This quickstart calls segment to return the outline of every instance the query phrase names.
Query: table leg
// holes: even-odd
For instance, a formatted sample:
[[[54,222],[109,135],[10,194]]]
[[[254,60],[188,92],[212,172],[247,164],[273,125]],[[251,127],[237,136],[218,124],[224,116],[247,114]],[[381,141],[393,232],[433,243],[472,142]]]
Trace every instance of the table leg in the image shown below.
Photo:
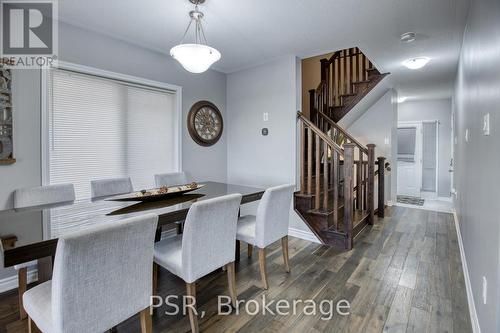
[[[155,235],[155,242],[159,242],[161,239],[162,232],[162,228],[161,227],[157,229]]]
[[[38,283],[42,283],[51,280],[52,276],[53,262],[52,257],[45,257],[47,258],[38,259],[37,267],[38,271]]]

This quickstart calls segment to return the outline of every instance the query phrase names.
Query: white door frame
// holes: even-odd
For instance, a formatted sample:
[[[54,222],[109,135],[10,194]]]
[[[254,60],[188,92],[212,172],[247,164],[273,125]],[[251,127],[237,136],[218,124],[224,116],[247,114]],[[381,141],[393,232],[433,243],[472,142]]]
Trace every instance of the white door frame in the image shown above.
[[[407,128],[412,127],[416,128],[415,147],[415,156],[414,160],[417,165],[415,166],[417,174],[417,179],[416,181],[418,189],[418,198],[421,194],[422,174],[422,122],[418,121],[399,121],[397,127],[398,128]],[[397,195],[401,194],[399,189]],[[400,161],[398,163],[398,168]]]

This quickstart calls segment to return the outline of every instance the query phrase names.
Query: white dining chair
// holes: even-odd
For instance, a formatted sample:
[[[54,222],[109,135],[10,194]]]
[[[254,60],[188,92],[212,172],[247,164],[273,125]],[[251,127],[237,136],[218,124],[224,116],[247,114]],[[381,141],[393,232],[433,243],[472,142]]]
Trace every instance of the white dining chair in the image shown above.
[[[157,174],[154,176],[155,180],[155,185],[158,189],[158,187],[167,186],[183,185],[189,183],[185,172],[176,172],[174,173],[169,173]],[[181,234],[183,226],[184,221],[178,221],[174,224],[176,225],[177,234]]]
[[[92,199],[107,197],[116,195],[125,194],[133,192],[133,188],[131,180],[129,177],[125,177],[121,178],[104,179],[96,180],[91,180],[91,195]]]
[[[166,186],[183,185],[188,183],[187,177],[185,173],[183,172],[176,172],[174,173],[169,173],[157,174],[154,176],[155,180],[155,186],[157,187]]]
[[[87,333],[104,332],[140,312],[141,333],[152,332],[150,310],[152,279],[153,248],[158,219],[156,215],[150,214],[103,224],[90,230],[81,231],[59,238],[55,258],[52,280],[41,284],[27,291],[23,297],[25,309],[28,315],[30,331],[36,327],[44,333],[61,333],[70,332]]]
[[[196,280],[224,266],[226,267],[228,279],[229,290],[233,306],[236,306],[235,269],[234,267],[236,238],[236,226],[242,194],[232,194],[221,197],[210,199],[192,204],[188,212],[185,222],[184,234],[172,238],[166,239],[156,243],[154,249],[154,260],[156,264],[163,267],[183,279],[186,283],[187,295],[196,299]],[[189,307],[188,311],[191,329],[194,333],[199,332],[197,316],[193,308]],[[155,266],[153,274],[157,275],[157,266]],[[152,293],[156,295],[156,285]]]
[[[32,207],[75,201],[75,192],[73,184],[59,184],[57,185],[49,185],[18,189],[14,191],[14,209],[20,209]],[[25,320],[26,314],[23,307],[22,300],[23,293],[27,290],[27,274],[29,268],[36,266],[37,262],[36,260],[20,264],[14,266],[18,276],[18,294],[20,318]]]
[[[264,289],[268,289],[268,285],[266,269],[266,247],[278,240],[281,239],[284,262],[286,271],[290,272],[288,249],[288,232],[290,208],[293,193],[294,189],[294,185],[283,185],[267,189],[263,195],[258,207],[256,216],[252,215],[243,216],[239,218],[237,229],[237,240],[248,243],[248,252],[249,258],[252,254],[252,250],[255,245],[259,250],[259,263],[262,282]]]

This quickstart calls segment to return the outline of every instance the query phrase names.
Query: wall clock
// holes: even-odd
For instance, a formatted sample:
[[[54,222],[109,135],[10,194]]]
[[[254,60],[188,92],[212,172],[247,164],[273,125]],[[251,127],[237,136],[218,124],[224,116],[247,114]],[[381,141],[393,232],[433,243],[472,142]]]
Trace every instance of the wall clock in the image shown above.
[[[210,146],[216,143],[221,137],[223,130],[223,118],[218,108],[213,103],[206,101],[199,101],[192,106],[189,112],[187,122],[189,133],[194,141],[200,145],[205,146]]]

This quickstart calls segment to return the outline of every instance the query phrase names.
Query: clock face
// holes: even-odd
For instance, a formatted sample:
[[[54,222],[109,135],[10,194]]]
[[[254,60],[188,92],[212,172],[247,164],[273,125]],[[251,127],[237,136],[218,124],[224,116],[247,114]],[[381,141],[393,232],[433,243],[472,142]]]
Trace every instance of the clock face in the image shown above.
[[[207,101],[201,101],[192,106],[188,116],[188,126],[189,132],[194,141],[203,146],[209,146],[215,144],[221,137],[223,129],[223,121],[221,113],[215,105]]]

